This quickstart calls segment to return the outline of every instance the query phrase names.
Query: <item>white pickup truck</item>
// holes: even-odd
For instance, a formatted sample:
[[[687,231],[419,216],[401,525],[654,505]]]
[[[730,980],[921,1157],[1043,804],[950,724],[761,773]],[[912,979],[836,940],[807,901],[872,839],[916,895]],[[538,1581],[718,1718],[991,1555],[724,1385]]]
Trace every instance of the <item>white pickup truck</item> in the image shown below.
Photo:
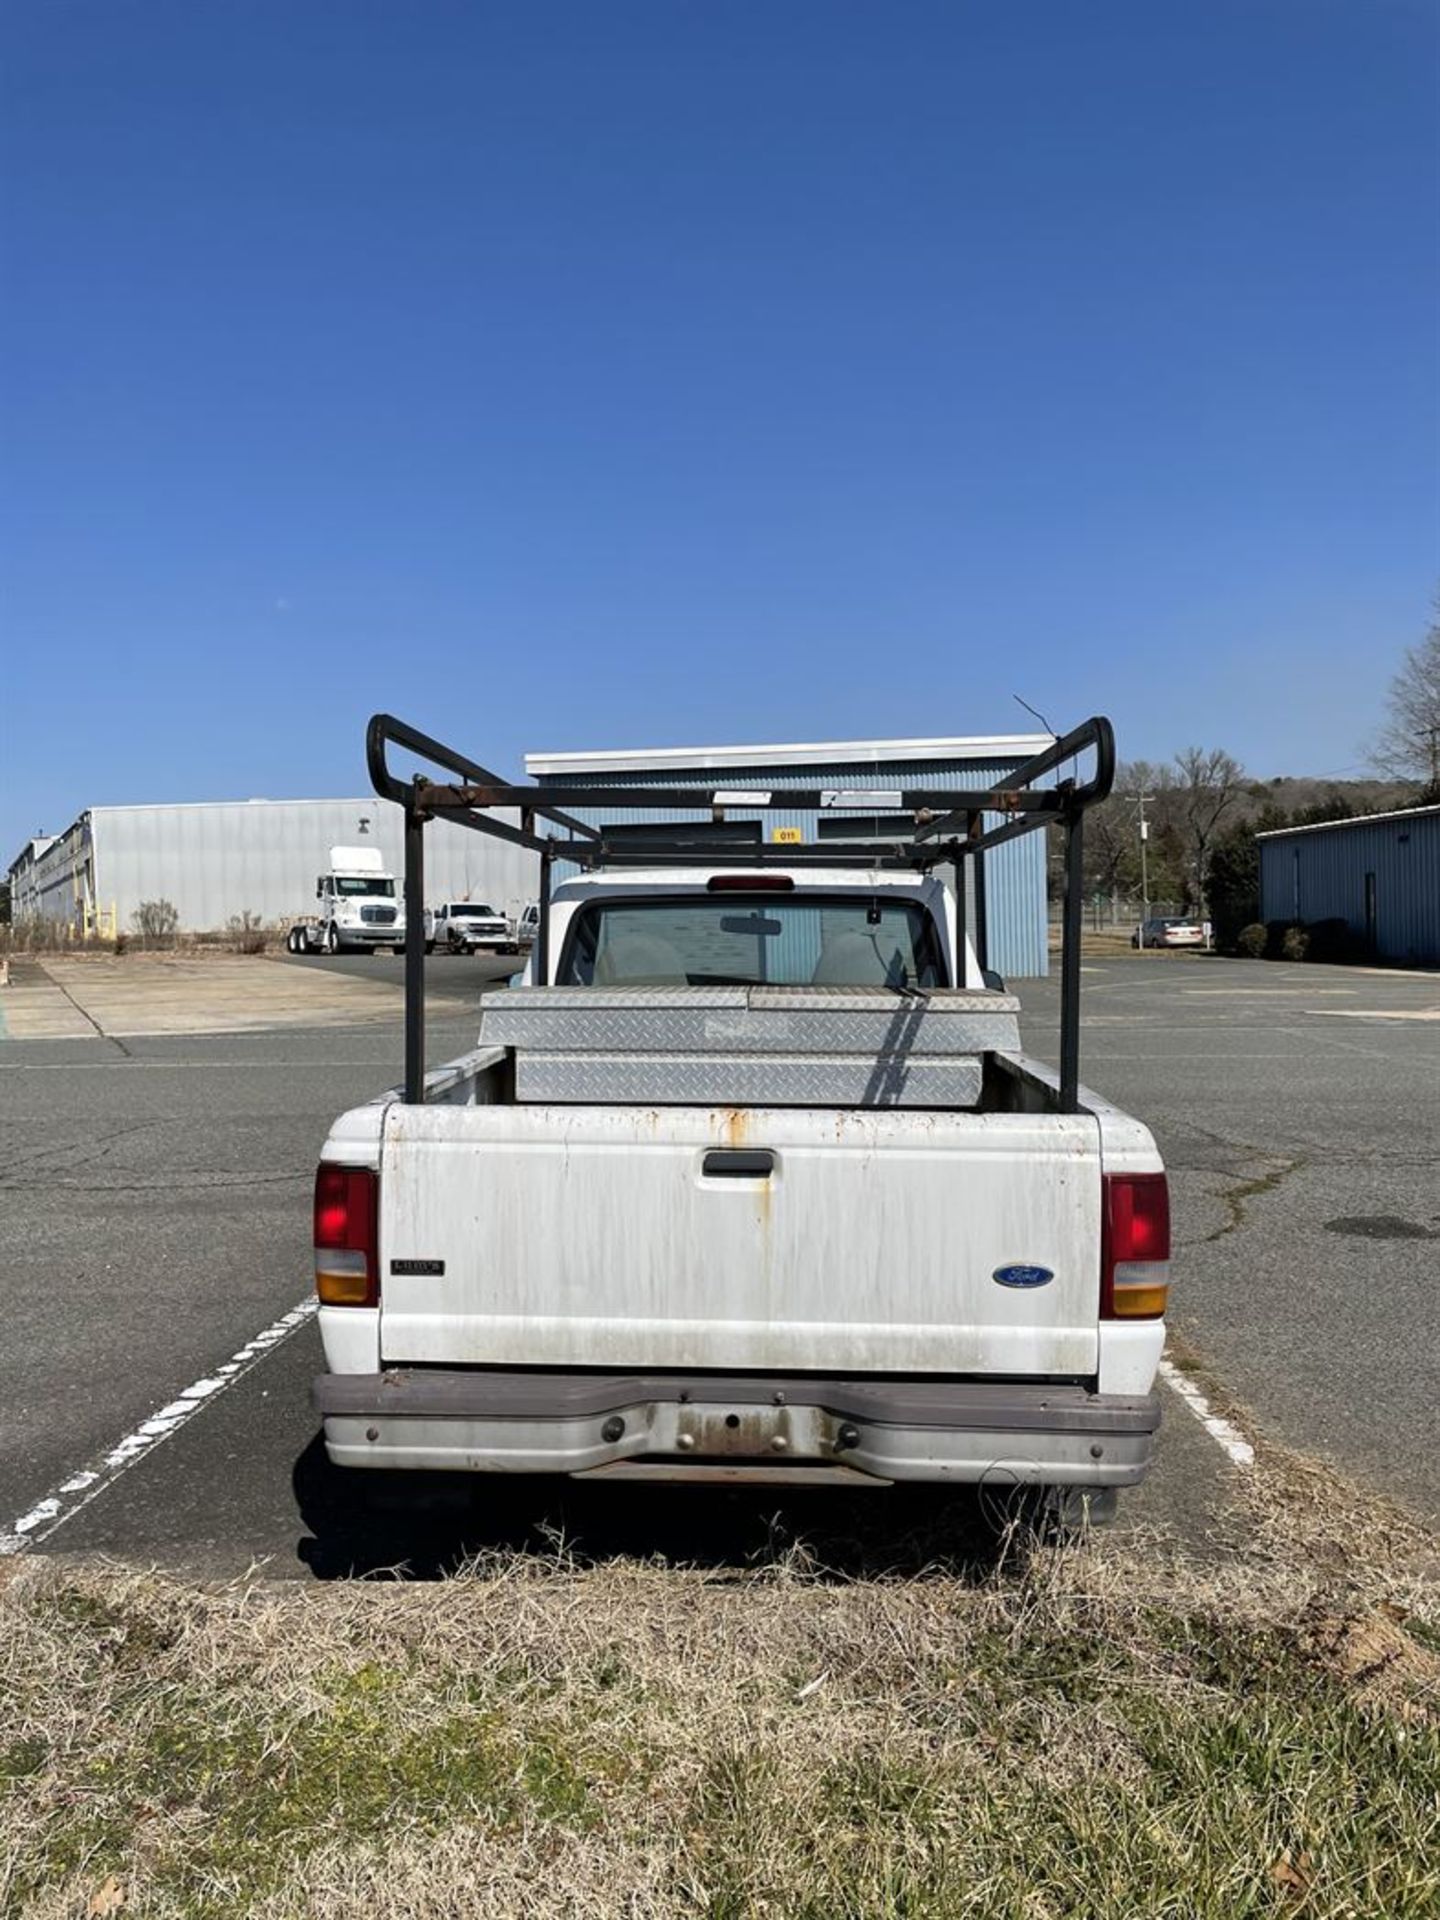
[[[556,801],[573,850],[594,833],[594,869],[549,888],[525,986],[484,996],[480,1047],[422,1077],[413,1006],[406,1084],[340,1116],[325,1142],[315,1190],[315,1261],[326,1369],[313,1388],[331,1462],[346,1467],[813,1484],[940,1481],[1066,1489],[1073,1497],[1139,1481],[1153,1453],[1169,1259],[1168,1190],[1147,1128],[1075,1083],[1073,1028],[1059,1075],[1020,1052],[1015,999],[994,987],[956,906],[966,897],[922,863],[826,864],[819,848],[718,859],[677,836],[674,861],[641,869]],[[416,815],[514,804],[515,788],[460,788],[402,787]],[[1078,1012],[1078,938],[1066,954],[1066,1016]],[[1073,787],[1055,808],[1073,835],[1082,810]],[[441,764],[482,772],[428,741]],[[388,739],[425,740],[386,720]],[[1079,934],[1078,885],[1066,929]]]
[[[425,928],[427,953],[442,943],[449,951],[464,954],[482,950],[500,954],[519,951],[508,916],[483,902],[459,901],[446,903],[432,910],[426,909]]]

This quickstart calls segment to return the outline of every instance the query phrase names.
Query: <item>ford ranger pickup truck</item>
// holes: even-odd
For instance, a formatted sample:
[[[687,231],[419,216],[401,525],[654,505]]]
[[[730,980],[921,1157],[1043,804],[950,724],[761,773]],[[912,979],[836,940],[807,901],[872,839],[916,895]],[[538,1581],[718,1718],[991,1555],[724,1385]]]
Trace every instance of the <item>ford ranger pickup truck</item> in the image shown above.
[[[597,822],[599,814],[642,803],[621,791],[515,787],[386,715],[370,732],[371,777],[407,809],[407,894],[422,898],[424,824],[441,816],[490,830],[490,808],[515,807],[542,863],[540,928],[523,984],[482,995],[477,1047],[437,1069],[424,1063],[422,928],[414,920],[405,1084],[339,1116],[325,1141],[315,1187],[315,1266],[326,1367],[313,1392],[336,1466],[800,1485],[945,1482],[1091,1493],[1140,1481],[1153,1456],[1170,1248],[1166,1174],[1148,1129],[1078,1083],[1079,840],[1085,808],[1109,789],[1114,748],[1107,722],[1093,720],[992,790],[782,796],[870,820],[869,836],[779,847],[747,831],[771,802],[761,788],[666,794],[652,803],[711,815],[645,828]],[[1064,830],[1068,871],[1059,1072],[1021,1051],[1017,1002],[988,969],[965,870],[991,844],[1054,820]],[[395,744],[460,777],[450,784],[394,777],[385,757]],[[1087,748],[1096,754],[1093,778],[1041,781]]]

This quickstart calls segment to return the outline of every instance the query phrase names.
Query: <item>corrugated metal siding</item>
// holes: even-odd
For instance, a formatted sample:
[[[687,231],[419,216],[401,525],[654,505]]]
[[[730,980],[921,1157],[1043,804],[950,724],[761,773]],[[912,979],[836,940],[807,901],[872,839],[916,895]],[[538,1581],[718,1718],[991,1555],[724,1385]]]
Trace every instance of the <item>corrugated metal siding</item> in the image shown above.
[[[1366,874],[1374,874],[1376,955],[1394,961],[1425,965],[1440,964],[1440,815],[1423,814],[1293,833],[1261,841],[1261,912],[1265,920],[1302,920],[1343,919],[1362,939],[1366,932]]]
[[[44,853],[53,843],[53,836],[39,836],[27,842],[20,854],[11,864],[8,874],[11,891],[11,915],[16,920],[33,917],[39,913],[39,885],[38,864]]]
[[[83,816],[35,864],[35,895],[40,913],[78,924],[80,900],[88,887],[92,904],[116,906],[119,929],[131,929],[140,902],[164,899],[176,905],[183,930],[218,930],[247,910],[269,923],[299,917],[314,905],[316,878],[325,869],[331,844],[378,846],[397,880],[403,872],[403,814],[392,802],[374,798],[357,800],[240,802],[167,807],[101,808]],[[513,912],[538,896],[538,856],[439,821],[426,834],[426,892],[429,903],[466,898],[482,899]]]
[[[757,786],[774,792],[848,783],[860,788],[927,787],[988,787],[1003,782],[1013,766],[927,760],[875,764],[853,761],[785,767],[724,768],[723,773],[668,770],[575,775],[588,786],[694,786],[700,788]],[[1043,977],[1048,971],[1045,836],[1041,831],[1010,842],[986,854],[987,909],[990,965],[1007,978]],[[813,811],[778,809],[758,817],[753,811],[727,807],[727,819],[763,817],[767,833],[780,826],[799,826],[807,844],[817,841],[817,816]],[[605,816],[616,823],[641,824],[676,818],[674,810],[614,809]],[[540,785],[566,784],[566,779],[541,777]],[[710,818],[708,806],[690,816],[700,821]],[[986,816],[987,825],[1000,825],[1000,816]],[[556,866],[557,879],[573,868]],[[973,899],[967,921],[973,932]]]
[[[92,823],[89,814],[83,814],[62,834],[55,838],[33,865],[27,890],[27,910],[48,919],[80,924],[85,905],[94,905]]]

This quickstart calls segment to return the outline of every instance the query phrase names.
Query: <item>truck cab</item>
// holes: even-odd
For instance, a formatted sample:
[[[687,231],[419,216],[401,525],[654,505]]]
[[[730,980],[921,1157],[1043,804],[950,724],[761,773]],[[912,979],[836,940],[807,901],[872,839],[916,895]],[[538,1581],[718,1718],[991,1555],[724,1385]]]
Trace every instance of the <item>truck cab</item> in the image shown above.
[[[316,909],[292,926],[286,944],[291,953],[323,951],[332,955],[346,951],[375,950],[386,945],[399,952],[405,939],[405,913],[395,878],[385,870],[384,856],[379,849],[332,845],[327,869],[317,877],[315,891]]]

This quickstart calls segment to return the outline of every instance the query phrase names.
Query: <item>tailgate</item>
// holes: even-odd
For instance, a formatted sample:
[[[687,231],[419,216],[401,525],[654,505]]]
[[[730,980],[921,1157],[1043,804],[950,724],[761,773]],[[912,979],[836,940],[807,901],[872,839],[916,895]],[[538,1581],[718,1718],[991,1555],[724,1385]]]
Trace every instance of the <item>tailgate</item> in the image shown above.
[[[1100,1234],[1099,1127],[1092,1116],[737,1108],[421,1107],[393,1105],[387,1114],[381,1173],[381,1348],[385,1362],[1087,1376],[1096,1372]]]

